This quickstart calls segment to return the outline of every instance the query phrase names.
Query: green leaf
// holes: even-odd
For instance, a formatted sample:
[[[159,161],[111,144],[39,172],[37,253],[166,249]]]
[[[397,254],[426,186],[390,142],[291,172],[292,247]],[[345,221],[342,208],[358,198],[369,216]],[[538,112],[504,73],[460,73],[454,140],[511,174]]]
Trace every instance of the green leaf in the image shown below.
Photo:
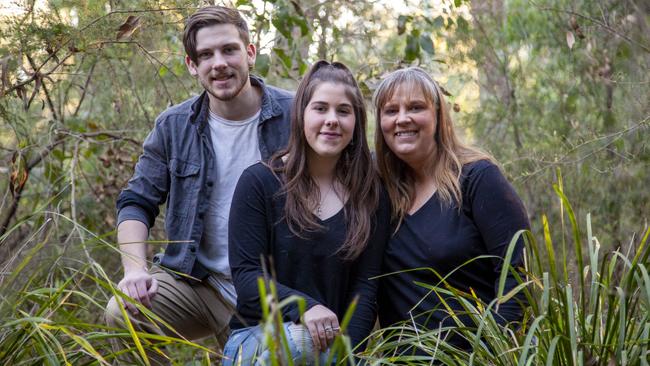
[[[57,159],[57,160],[62,161],[65,159],[65,155],[62,150],[58,149],[54,149],[53,151],[52,149],[51,155]]]
[[[292,63],[291,57],[288,56],[283,49],[279,48],[274,48],[273,50],[276,55],[278,56],[282,63],[287,69],[291,69]]]
[[[290,25],[291,21],[291,17],[285,12],[278,12],[277,15],[272,18],[272,23],[277,30],[286,38],[289,39],[291,38],[291,29]]]
[[[424,34],[420,36],[420,48],[429,54],[432,55],[434,54],[434,45],[432,40],[430,36]]]
[[[305,18],[294,16],[291,19],[293,24],[298,25],[301,31],[301,37],[305,37],[306,36],[310,33],[309,31],[309,27],[305,19]]]
[[[410,17],[405,15],[400,15],[398,18],[398,24],[397,28],[398,32],[398,35],[400,35],[404,33],[406,29],[406,25],[407,23],[410,19]]]
[[[465,33],[467,33],[469,29],[469,23],[462,17],[458,17],[456,21],[458,31]]]
[[[256,58],[255,65],[255,69],[258,73],[259,75],[264,77],[267,76],[270,66],[270,56],[267,54],[258,54]]]
[[[627,42],[621,42],[618,47],[616,52],[616,56],[620,58],[627,59],[629,59],[631,54],[631,50]]]
[[[237,0],[236,4],[234,5],[237,7],[244,5],[250,5],[250,1],[248,0]]]
[[[444,18],[441,16],[437,16],[433,21],[433,26],[436,28],[443,28],[445,24]]]
[[[308,64],[302,60],[300,60],[299,65],[299,73],[300,75],[304,75],[307,72],[308,68]]]
[[[413,35],[408,35],[407,38],[407,43],[405,49],[405,61],[410,62],[416,59],[419,55],[420,50],[419,41],[419,37],[417,37]]]
[[[165,66],[161,66],[158,71],[158,73],[160,77],[164,77],[168,72],[168,68]]]
[[[454,0],[454,3],[455,7],[460,7],[462,4],[462,0]]]

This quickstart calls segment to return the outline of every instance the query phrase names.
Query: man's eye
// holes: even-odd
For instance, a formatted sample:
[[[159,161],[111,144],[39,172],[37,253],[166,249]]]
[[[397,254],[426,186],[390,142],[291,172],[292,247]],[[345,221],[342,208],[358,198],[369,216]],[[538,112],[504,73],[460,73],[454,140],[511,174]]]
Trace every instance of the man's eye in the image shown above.
[[[226,54],[232,54],[238,51],[238,48],[236,47],[225,47],[223,51]]]

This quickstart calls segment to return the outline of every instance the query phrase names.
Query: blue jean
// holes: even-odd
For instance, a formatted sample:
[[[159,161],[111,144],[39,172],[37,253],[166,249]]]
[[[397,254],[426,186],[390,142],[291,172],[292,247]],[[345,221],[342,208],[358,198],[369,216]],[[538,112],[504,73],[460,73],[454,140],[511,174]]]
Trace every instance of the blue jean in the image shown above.
[[[232,332],[225,345],[224,350],[223,366],[233,366],[238,365],[247,366],[252,365],[257,366],[270,365],[271,354],[266,344],[264,330],[261,325],[250,327],[237,329]],[[298,325],[292,322],[285,322],[283,325],[283,331],[286,337],[290,355],[277,355],[281,358],[290,357],[295,365],[327,365],[329,353],[328,351],[320,353],[314,349],[311,336],[307,328],[302,325]],[[280,359],[280,364],[287,364],[286,360]],[[283,344],[278,344],[277,348],[283,348]],[[333,365],[335,360],[331,360]]]

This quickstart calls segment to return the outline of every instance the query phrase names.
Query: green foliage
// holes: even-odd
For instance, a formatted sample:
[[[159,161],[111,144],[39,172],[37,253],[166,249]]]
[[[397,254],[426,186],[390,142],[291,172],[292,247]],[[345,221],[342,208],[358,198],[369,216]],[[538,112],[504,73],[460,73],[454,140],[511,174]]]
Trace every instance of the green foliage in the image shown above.
[[[638,229],[646,226],[650,210],[648,130],[650,119],[647,67],[650,55],[647,7],[631,0],[458,1],[358,2],[342,1],[241,0],[234,2],[250,21],[252,40],[259,52],[254,70],[272,84],[292,90],[310,63],[320,58],[344,62],[354,70],[367,101],[384,72],[416,64],[429,70],[449,93],[455,122],[466,137],[492,153],[501,163],[526,204],[533,224],[533,237],[543,238],[531,263],[530,288],[521,289],[534,299],[529,328],[503,333],[485,311],[492,304],[477,305],[474,299],[464,299],[468,309],[483,326],[484,337],[477,338],[462,328],[452,330],[466,335],[480,347],[470,356],[438,341],[439,332],[422,334],[406,325],[383,331],[366,355],[369,359],[392,364],[399,345],[416,344],[449,364],[573,364],[575,360],[637,364],[635,357],[648,351],[642,341],[648,339],[647,286],[647,234],[638,239]],[[184,18],[205,2],[185,0],[86,1],[52,0],[44,2],[27,1],[23,12],[0,15],[0,256],[3,264],[0,280],[0,356],[8,364],[83,364],[113,359],[105,340],[115,334],[100,326],[102,309],[112,290],[99,269],[114,273],[120,265],[116,250],[95,234],[111,235],[115,222],[114,201],[131,174],[143,141],[158,112],[201,91],[186,71],[181,37]],[[205,351],[196,345],[172,346],[180,360],[206,360]],[[599,241],[591,235],[591,223],[578,225],[575,217],[584,217],[594,211],[593,228],[598,228]],[[151,231],[154,239],[165,239],[160,223]],[[139,335],[146,347],[158,347],[145,335]],[[548,182],[558,180],[557,192],[547,189]],[[572,199],[571,214],[566,199],[556,200],[556,194]],[[117,337],[133,337],[127,330]],[[137,358],[140,350],[128,350]]]
[[[591,216],[586,217],[587,236],[580,234],[577,220],[566,198],[561,192],[561,186],[557,186],[561,203],[572,226],[574,252],[579,254],[586,243],[587,253],[577,255],[580,263],[585,259],[587,264],[576,267],[581,276],[578,283],[568,280],[567,268],[571,267],[571,256],[555,254],[547,218],[543,218],[546,229],[542,245],[529,233],[520,233],[511,241],[509,253],[519,235],[524,235],[528,252],[526,278],[520,278],[521,284],[509,293],[504,293],[501,285],[497,299],[487,305],[470,295],[435,284],[420,284],[440,296],[450,295],[462,305],[474,324],[462,324],[453,312],[448,315],[458,323],[453,326],[432,330],[417,329],[409,322],[377,331],[375,345],[364,353],[364,358],[374,364],[400,362],[413,365],[428,364],[433,358],[446,365],[607,365],[612,364],[647,365],[650,323],[650,279],[648,275],[649,229],[636,244],[636,250],[630,253],[616,251],[604,252],[598,239],[592,235]],[[492,311],[502,302],[518,294],[524,294],[530,307],[526,315],[527,320],[521,327],[503,328],[495,321]],[[473,346],[471,351],[462,351],[446,341],[452,335],[459,336]],[[515,268],[503,269],[518,274]],[[413,355],[412,350],[418,350],[421,354]]]

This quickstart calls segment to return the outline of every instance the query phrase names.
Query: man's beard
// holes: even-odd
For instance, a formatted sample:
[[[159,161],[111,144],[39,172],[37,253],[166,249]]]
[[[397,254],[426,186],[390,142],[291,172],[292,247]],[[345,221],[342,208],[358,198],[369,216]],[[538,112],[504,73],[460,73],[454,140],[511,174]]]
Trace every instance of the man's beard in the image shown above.
[[[235,71],[235,79],[241,75],[240,83],[234,87],[236,88],[231,92],[227,92],[223,90],[217,89],[215,92],[209,82],[206,88],[205,82],[202,82],[202,85],[207,92],[215,98],[220,101],[229,101],[233,99],[238,96],[245,86],[249,78],[249,74],[247,70],[242,73]],[[223,92],[219,94],[217,91]]]

